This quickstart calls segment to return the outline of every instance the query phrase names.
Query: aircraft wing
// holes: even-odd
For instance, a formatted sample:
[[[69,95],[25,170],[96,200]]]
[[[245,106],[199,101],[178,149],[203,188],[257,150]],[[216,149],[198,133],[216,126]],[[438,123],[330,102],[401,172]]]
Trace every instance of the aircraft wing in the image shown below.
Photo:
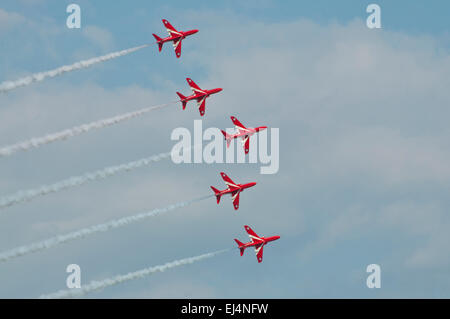
[[[174,36],[179,36],[182,34],[174,28],[167,20],[163,19],[163,23],[166,28],[169,35]]]
[[[243,139],[242,142],[243,142],[245,154],[248,154],[249,150],[249,144],[250,138],[247,134]]]
[[[206,96],[205,96],[202,98],[197,100],[200,114],[202,117],[205,113],[205,108]]]
[[[258,262],[259,263],[261,263],[263,259],[263,250],[264,244],[260,244],[262,245],[256,245],[255,247],[255,251]]]
[[[250,238],[254,243],[262,243],[263,241],[260,236],[257,235],[249,226],[245,225],[244,227]]]
[[[231,115],[231,119],[233,123],[236,127],[244,129],[246,128],[236,117],[232,116]]]
[[[241,133],[244,133],[249,131],[236,117],[232,116],[231,115],[231,119],[233,123],[234,124],[237,131]]]
[[[239,200],[241,189],[237,189],[239,190],[232,192],[232,196],[233,204],[235,210],[238,210],[239,206]]]
[[[224,172],[220,172],[221,176],[223,179],[226,185],[230,187],[232,189],[236,189],[240,188],[230,179],[232,178],[229,178]]]
[[[186,78],[187,82],[194,94],[199,93],[204,93],[204,92],[192,79],[188,78]]]
[[[174,40],[173,43],[174,48],[176,56],[178,59],[181,55],[182,39],[180,38],[181,39]]]

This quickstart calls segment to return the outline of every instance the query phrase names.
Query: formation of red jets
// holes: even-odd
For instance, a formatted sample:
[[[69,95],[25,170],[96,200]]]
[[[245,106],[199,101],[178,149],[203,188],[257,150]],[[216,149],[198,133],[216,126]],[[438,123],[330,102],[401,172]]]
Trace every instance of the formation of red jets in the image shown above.
[[[179,97],[182,104],[182,109],[185,110],[187,103],[192,100],[196,100],[201,117],[205,114],[205,105],[206,99],[212,95],[222,91],[222,87],[208,90],[202,89],[190,78],[186,78],[188,84],[192,90],[193,94],[189,96],[184,96],[181,92],[176,92]],[[163,19],[162,21],[169,34],[167,38],[162,38],[155,34],[153,34],[160,52],[161,52],[164,43],[169,42],[173,42],[176,57],[180,58],[181,54],[182,40],[189,36],[198,32],[197,29],[186,31],[179,31],[172,26],[169,21]],[[262,126],[254,128],[246,127],[235,117],[231,115],[231,119],[237,131],[233,134],[229,134],[223,130],[221,131],[226,141],[228,148],[233,139],[241,138],[244,146],[245,155],[249,153],[250,145],[250,137],[254,134],[267,128],[266,126]],[[221,176],[227,186],[225,190],[219,190],[212,186],[211,187],[217,200],[218,205],[222,195],[230,194],[233,202],[234,209],[238,211],[240,194],[246,189],[255,186],[255,182],[243,184],[236,183],[223,172],[220,172]],[[251,241],[247,243],[243,243],[236,239],[235,240],[240,250],[241,257],[247,247],[254,247],[257,259],[259,263],[263,261],[263,247],[270,242],[279,239],[281,236],[262,237],[258,236],[249,226],[245,225],[244,227],[249,236]]]

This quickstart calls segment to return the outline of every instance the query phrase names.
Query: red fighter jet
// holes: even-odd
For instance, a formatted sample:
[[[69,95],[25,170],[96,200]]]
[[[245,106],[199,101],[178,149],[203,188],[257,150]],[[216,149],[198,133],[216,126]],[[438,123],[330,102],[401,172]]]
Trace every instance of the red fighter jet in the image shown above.
[[[174,48],[175,52],[177,58],[180,58],[181,54],[181,52],[182,40],[188,36],[189,36],[198,32],[198,30],[197,29],[186,31],[179,31],[174,28],[167,20],[163,19],[162,20],[162,21],[167,30],[169,34],[169,36],[165,38],[160,38],[157,34],[153,34],[157,42],[160,53],[161,51],[164,43],[172,41],[173,43]]]
[[[183,111],[186,107],[187,102],[193,100],[197,100],[197,102],[199,109],[200,114],[202,117],[205,113],[205,104],[206,98],[207,98],[212,94],[218,93],[218,92],[222,91],[222,88],[217,88],[209,90],[204,90],[200,89],[198,85],[191,79],[190,78],[186,78],[188,84],[192,90],[193,94],[187,97],[182,94],[178,92],[176,92],[180,98],[181,103],[182,101],[182,105]]]
[[[220,172],[221,176],[225,182],[225,184],[229,187],[226,189],[221,191],[217,189],[212,186],[210,186],[211,188],[214,192],[217,200],[217,204],[219,204],[221,196],[225,194],[226,194],[230,193],[233,201],[234,209],[238,211],[239,205],[239,197],[241,192],[245,189],[253,186],[257,184],[254,182],[243,184],[234,183],[224,172]]]
[[[231,115],[231,119],[236,129],[236,133],[232,134],[229,134],[222,130],[221,131],[224,136],[227,143],[228,148],[230,144],[233,139],[241,137],[244,148],[245,154],[248,154],[249,150],[249,145],[250,137],[254,134],[267,128],[267,126],[263,126],[254,128],[248,127],[250,128],[246,128],[241,122],[239,122],[237,118]]]
[[[237,244],[238,244],[238,248],[240,249],[240,254],[242,257],[246,248],[254,246],[255,247],[255,251],[258,262],[259,263],[261,263],[263,259],[263,246],[272,241],[274,241],[280,238],[280,236],[262,237],[258,236],[249,226],[245,225],[244,227],[249,236],[251,240],[252,241],[244,244],[237,239],[234,239]]]

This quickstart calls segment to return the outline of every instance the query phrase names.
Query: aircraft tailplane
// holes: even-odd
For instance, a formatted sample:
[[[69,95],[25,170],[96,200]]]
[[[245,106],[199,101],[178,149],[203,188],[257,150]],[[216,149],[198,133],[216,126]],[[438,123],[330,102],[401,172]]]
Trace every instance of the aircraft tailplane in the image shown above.
[[[179,97],[181,102],[182,102],[182,106],[183,110],[185,110],[187,102],[186,99],[186,97],[182,94],[178,92],[176,92]]]
[[[221,131],[224,136],[227,143],[227,148],[228,148],[231,142],[231,137],[228,133],[223,130],[221,130]]]
[[[237,244],[238,244],[238,248],[240,249],[240,256],[243,256],[245,248],[243,243],[238,240],[239,239],[234,239]]]
[[[161,52],[163,46],[163,42],[161,38],[158,35],[154,34],[153,35],[156,40],[158,44],[159,51]]]
[[[221,196],[220,191],[212,186],[210,186],[211,188],[214,192],[217,200],[217,204],[219,204]]]

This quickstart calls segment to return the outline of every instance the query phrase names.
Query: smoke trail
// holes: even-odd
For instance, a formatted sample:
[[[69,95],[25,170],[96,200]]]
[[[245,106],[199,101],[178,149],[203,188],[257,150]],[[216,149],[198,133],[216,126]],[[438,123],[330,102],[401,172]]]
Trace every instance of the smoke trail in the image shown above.
[[[88,227],[62,235],[60,235],[38,242],[23,246],[18,247],[11,250],[0,253],[0,262],[5,262],[15,258],[35,252],[47,249],[61,244],[88,236],[96,233],[103,232],[137,222],[147,218],[153,217],[176,209],[184,207],[196,202],[212,197],[214,195],[208,195],[188,201],[181,202],[167,206],[167,207],[155,209],[150,211],[118,219],[112,220],[108,222]]]
[[[7,81],[0,83],[0,93],[7,92],[16,88],[29,85],[33,83],[42,81],[47,78],[52,78],[63,74],[69,72],[76,70],[87,68],[95,64],[110,60],[119,57],[129,54],[149,46],[149,44],[148,44],[124,50],[93,58],[86,60],[80,61],[70,65],[66,65],[49,71],[44,72],[36,73],[14,81]]]
[[[226,249],[193,257],[182,259],[167,263],[162,265],[151,267],[123,275],[118,275],[114,277],[100,281],[91,281],[89,284],[85,285],[78,289],[61,290],[57,292],[50,294],[39,296],[43,299],[60,298],[69,298],[81,296],[93,291],[98,290],[121,283],[127,281],[145,277],[157,272],[163,272],[169,269],[187,264],[191,264],[204,259],[211,258],[219,254],[229,251],[229,249]]]
[[[14,194],[5,196],[0,199],[0,209],[4,208],[23,202],[30,201],[37,197],[46,195],[52,193],[58,192],[65,189],[82,185],[88,182],[107,178],[121,172],[128,171],[142,167],[169,157],[171,156],[172,151],[170,152],[162,153],[146,158],[119,165],[107,167],[96,171],[83,174],[79,176],[74,176],[52,184],[44,185],[34,189],[24,190],[19,191]],[[183,152],[189,149],[194,149],[203,145],[204,144],[197,144],[195,145],[183,148]]]
[[[0,198],[0,209],[24,202],[32,200],[37,197],[60,191],[65,189],[82,185],[88,182],[103,179],[124,171],[128,171],[145,166],[149,165],[152,163],[157,162],[163,159],[170,157],[171,152],[166,152],[146,158],[120,165],[107,167],[103,169],[88,173],[78,176],[74,176],[52,184],[41,186],[37,188],[23,191],[19,191],[14,194]]]
[[[70,137],[76,136],[94,129],[104,128],[139,116],[174,103],[179,101],[173,101],[168,103],[145,108],[113,117],[81,125],[55,133],[45,135],[44,137],[32,138],[28,140],[0,148],[0,157],[8,156],[22,150],[28,150],[32,148],[37,148],[43,145],[57,141],[66,139]]]

